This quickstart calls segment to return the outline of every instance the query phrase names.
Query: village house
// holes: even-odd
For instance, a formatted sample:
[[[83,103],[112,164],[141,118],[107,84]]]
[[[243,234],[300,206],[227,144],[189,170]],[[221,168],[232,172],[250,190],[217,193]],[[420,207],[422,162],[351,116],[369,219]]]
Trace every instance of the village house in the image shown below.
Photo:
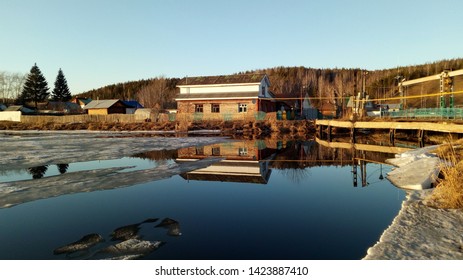
[[[90,98],[80,98],[76,97],[72,99],[71,102],[78,104],[81,108],[85,107],[85,105],[86,105],[92,101],[92,99]]]
[[[177,86],[181,91],[176,99],[178,113],[194,114],[199,115],[204,119],[212,119],[231,120],[244,116],[253,117],[260,112],[275,112],[275,103],[274,96],[269,90],[270,82],[266,74],[243,74],[241,75],[207,76],[199,77],[186,77],[179,81]]]
[[[118,99],[113,99],[109,100],[93,100],[82,108],[87,111],[89,115],[98,115],[119,114],[126,114],[126,110],[127,108],[131,108],[133,107],[126,104],[122,101]]]
[[[145,108],[137,101],[135,100],[123,100],[125,101],[121,101],[126,105],[127,105],[126,112],[126,114],[135,114],[135,112],[139,109]]]

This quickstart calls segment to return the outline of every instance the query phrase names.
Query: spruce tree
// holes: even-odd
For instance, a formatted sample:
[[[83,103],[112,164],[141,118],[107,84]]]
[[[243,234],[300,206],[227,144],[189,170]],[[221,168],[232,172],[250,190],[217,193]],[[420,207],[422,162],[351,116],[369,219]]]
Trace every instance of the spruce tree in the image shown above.
[[[48,98],[49,94],[49,90],[48,85],[45,78],[36,64],[35,63],[27,77],[21,94],[19,98],[21,105],[31,101],[35,103],[35,108],[37,108],[37,103],[44,101]]]
[[[71,94],[67,84],[67,81],[61,69],[62,68],[60,68],[54,84],[54,88],[52,92],[52,99],[56,101],[69,101],[71,98]]]

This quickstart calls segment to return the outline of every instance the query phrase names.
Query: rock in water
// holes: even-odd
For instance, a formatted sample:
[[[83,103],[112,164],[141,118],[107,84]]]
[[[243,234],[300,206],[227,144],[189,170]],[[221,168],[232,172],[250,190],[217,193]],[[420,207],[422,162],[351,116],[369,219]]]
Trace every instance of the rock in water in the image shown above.
[[[171,236],[178,236],[182,235],[180,228],[179,222],[170,218],[166,218],[162,220],[156,227],[161,227],[167,229],[167,234]]]
[[[141,224],[148,223],[153,223],[157,221],[159,219],[155,218],[150,218],[140,223],[132,224],[120,227],[114,230],[111,234],[112,238],[111,239],[112,241],[119,240],[125,240],[134,239],[138,238],[138,232],[139,232],[141,228]]]
[[[128,225],[115,229],[111,234],[112,238],[110,239],[114,241],[117,240],[124,240],[133,239],[138,237],[137,235],[140,229],[140,224],[131,224],[133,225]]]
[[[83,236],[80,240],[74,242],[58,248],[53,251],[55,255],[59,254],[68,253],[72,253],[77,251],[86,250],[104,240],[102,236],[98,234],[94,233]]]
[[[141,257],[155,250],[164,243],[160,241],[150,241],[135,239],[130,239],[104,248],[97,252],[97,254],[109,254],[113,258],[122,258],[136,255],[137,257]]]

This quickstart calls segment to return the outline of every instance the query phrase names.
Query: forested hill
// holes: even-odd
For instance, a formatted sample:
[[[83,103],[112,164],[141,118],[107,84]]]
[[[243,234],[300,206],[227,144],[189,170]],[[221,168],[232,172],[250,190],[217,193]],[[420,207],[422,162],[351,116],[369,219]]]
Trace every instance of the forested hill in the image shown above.
[[[266,73],[269,77],[271,84],[271,91],[278,97],[299,97],[307,92],[310,97],[320,97],[324,99],[334,99],[361,91],[363,74],[367,72],[366,77],[366,91],[371,97],[394,96],[397,90],[397,76],[408,80],[438,74],[447,69],[463,69],[463,58],[458,58],[411,66],[406,66],[383,70],[345,69],[318,69],[302,67],[278,67],[246,71],[241,73]],[[135,99],[147,107],[157,106],[164,108],[173,105],[176,92],[176,85],[180,78],[172,78],[158,77],[148,80],[133,81],[111,85],[79,94],[78,96],[103,99]]]

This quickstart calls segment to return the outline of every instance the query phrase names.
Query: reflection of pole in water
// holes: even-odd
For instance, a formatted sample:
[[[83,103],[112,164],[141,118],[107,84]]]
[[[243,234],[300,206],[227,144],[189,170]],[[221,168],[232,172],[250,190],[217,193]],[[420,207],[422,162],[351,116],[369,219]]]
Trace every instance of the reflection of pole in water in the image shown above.
[[[357,187],[357,166],[354,160],[354,164],[353,162],[352,166],[353,182],[353,186],[356,187]]]
[[[379,180],[383,180],[384,178],[383,174],[382,173],[382,164],[380,164],[380,173]]]
[[[356,150],[354,149],[352,149],[352,166],[353,182],[353,186],[356,187],[357,187],[357,169],[356,156]]]
[[[362,187],[368,186],[367,185],[367,176],[366,165],[366,161],[364,160],[359,160],[360,169],[361,169]],[[362,158],[365,159],[365,153],[363,150],[362,154]]]
[[[362,184],[362,188],[363,187],[367,186],[368,182],[367,184],[367,178],[366,173],[367,175],[366,168],[366,161],[359,160],[360,167],[361,171]]]

